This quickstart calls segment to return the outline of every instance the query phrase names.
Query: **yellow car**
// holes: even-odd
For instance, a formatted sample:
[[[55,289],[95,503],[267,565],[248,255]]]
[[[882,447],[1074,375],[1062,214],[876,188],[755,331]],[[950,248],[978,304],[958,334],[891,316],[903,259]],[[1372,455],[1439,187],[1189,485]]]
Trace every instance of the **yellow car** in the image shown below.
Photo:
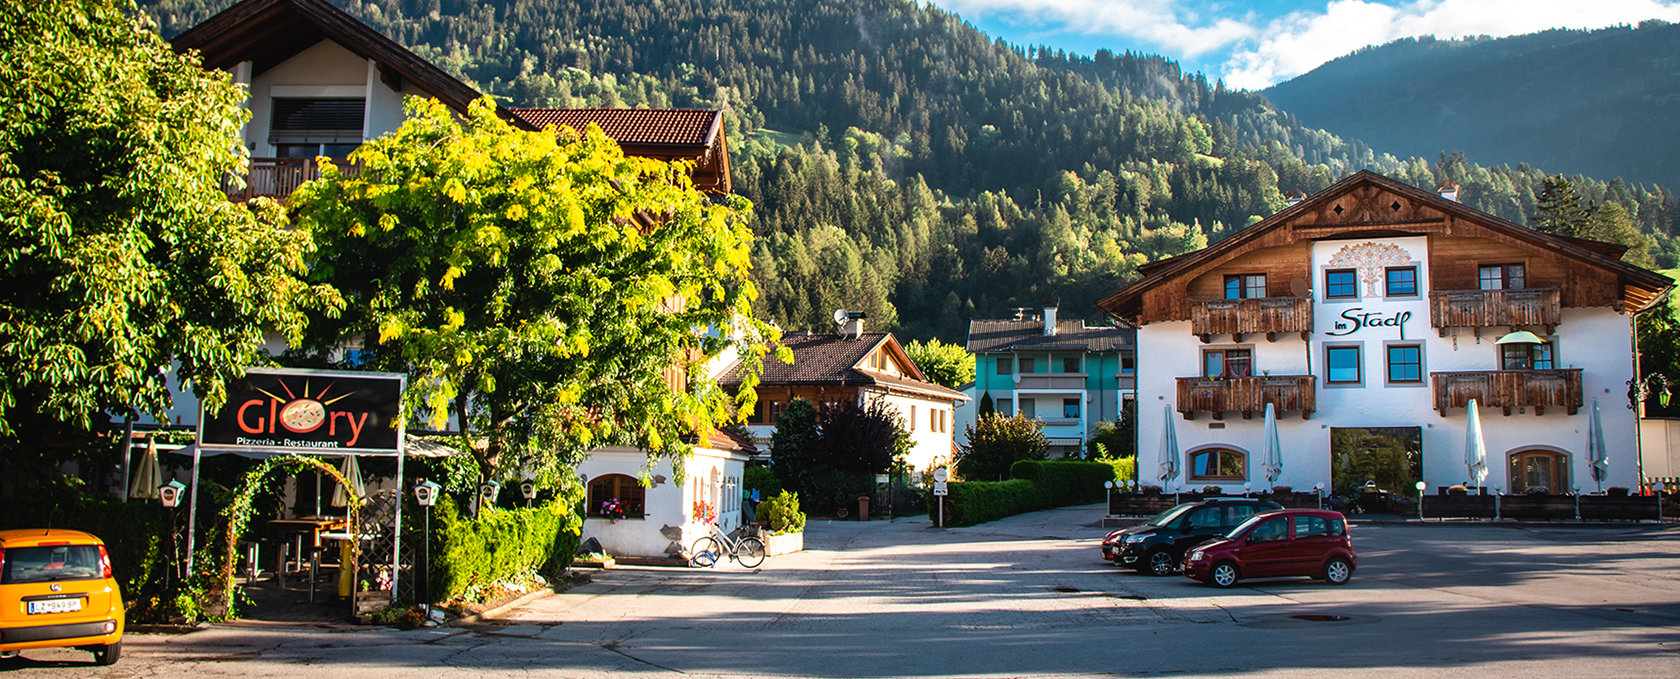
[[[98,537],[79,531],[56,529],[20,529],[0,531],[0,658],[16,657],[21,650],[54,647],[72,647],[93,652],[98,665],[111,665],[120,657],[124,624],[124,606],[106,549]]]

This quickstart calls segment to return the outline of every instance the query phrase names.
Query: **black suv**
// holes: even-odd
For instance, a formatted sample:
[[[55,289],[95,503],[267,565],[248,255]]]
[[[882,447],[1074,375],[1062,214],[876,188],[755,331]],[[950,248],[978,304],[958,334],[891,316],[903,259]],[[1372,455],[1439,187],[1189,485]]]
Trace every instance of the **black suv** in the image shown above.
[[[1243,497],[1220,497],[1175,506],[1138,525],[1112,532],[1102,542],[1102,556],[1115,563],[1160,576],[1170,575],[1178,568],[1187,550],[1196,545],[1227,533],[1248,518],[1258,513],[1283,508],[1279,504],[1270,501]]]

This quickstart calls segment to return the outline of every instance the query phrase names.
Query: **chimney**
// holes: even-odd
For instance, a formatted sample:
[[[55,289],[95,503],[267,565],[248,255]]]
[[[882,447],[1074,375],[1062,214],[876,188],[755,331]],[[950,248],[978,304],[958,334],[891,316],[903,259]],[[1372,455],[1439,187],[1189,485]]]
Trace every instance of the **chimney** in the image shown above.
[[[1287,206],[1293,206],[1300,203],[1307,197],[1305,193],[1299,190],[1291,190],[1285,195]]]
[[[1057,327],[1056,329],[1058,307],[1056,302],[1045,303],[1043,310],[1043,334],[1048,336],[1057,334]]]
[[[842,335],[854,339],[860,339],[864,331],[864,320],[866,313],[859,311],[852,311],[846,313],[846,321],[842,331]]]
[[[1457,195],[1461,186],[1449,180],[1440,184],[1437,188],[1440,196],[1445,199],[1456,202]]]

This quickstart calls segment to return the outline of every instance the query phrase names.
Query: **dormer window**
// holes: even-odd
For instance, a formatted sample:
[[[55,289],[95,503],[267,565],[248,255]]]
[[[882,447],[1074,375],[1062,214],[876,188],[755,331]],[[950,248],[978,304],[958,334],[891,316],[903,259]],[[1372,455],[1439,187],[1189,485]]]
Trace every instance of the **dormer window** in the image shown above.
[[[1265,274],[1243,274],[1239,275],[1226,275],[1224,281],[1224,299],[1249,299],[1265,297],[1267,289],[1266,278]]]
[[[321,155],[338,158],[345,157],[363,141],[365,100],[361,98],[321,97],[274,97],[272,103],[269,132],[269,143],[274,145],[277,157],[311,158]]]

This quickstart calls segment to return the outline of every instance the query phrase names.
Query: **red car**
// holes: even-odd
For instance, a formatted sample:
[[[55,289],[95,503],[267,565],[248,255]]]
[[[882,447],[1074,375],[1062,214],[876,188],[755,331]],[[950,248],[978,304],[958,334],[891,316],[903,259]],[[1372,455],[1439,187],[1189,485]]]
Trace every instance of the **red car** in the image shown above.
[[[1224,536],[1196,546],[1187,552],[1183,565],[1183,573],[1188,577],[1219,587],[1230,587],[1240,579],[1294,576],[1308,576],[1338,585],[1348,582],[1357,564],[1345,517],[1339,512],[1325,510],[1287,509],[1256,514]]]

